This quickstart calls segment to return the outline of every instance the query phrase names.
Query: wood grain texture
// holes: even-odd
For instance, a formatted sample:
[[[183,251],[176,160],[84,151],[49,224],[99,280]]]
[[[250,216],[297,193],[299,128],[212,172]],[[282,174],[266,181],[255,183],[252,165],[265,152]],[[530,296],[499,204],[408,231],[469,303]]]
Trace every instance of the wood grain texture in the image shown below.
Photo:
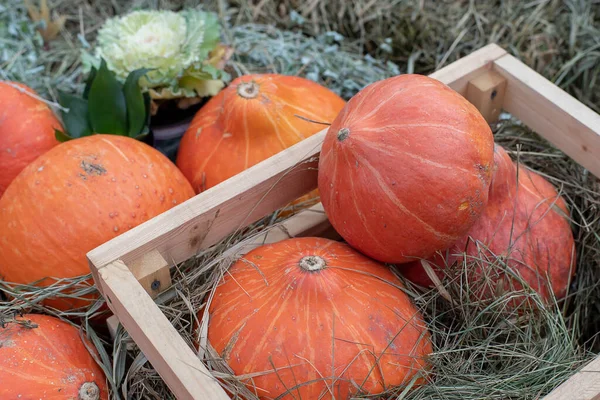
[[[508,82],[503,106],[506,111],[512,114],[533,130],[546,139],[596,176],[600,178],[600,116],[589,108],[511,55],[505,55],[495,61],[494,66],[495,70],[504,76]]]
[[[600,355],[569,379],[541,400],[600,400]]]
[[[506,88],[506,80],[503,76],[492,70],[485,72],[469,82],[467,90],[466,97],[479,111],[488,123],[496,122],[501,112],[504,101],[504,96]]]
[[[150,294],[152,298],[156,298],[159,294],[171,286],[170,265],[156,249],[143,255],[129,264],[129,268],[135,277],[146,291]]]
[[[210,374],[191,348],[186,345],[179,334],[143,288],[125,264],[119,260],[106,266],[99,272],[101,285],[109,306],[119,319],[144,354],[167,384],[175,396],[180,400],[195,399],[227,400],[229,398],[216,380]]]

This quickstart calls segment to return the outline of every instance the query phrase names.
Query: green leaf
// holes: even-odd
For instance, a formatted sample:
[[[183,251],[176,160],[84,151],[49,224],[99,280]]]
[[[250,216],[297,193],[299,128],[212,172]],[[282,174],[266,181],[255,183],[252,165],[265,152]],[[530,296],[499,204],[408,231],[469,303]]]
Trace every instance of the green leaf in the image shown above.
[[[61,113],[66,133],[72,138],[78,138],[91,135],[92,133],[88,118],[88,101],[64,92],[59,91],[58,95],[60,105],[68,109],[68,111],[62,111]]]
[[[115,77],[108,69],[104,60],[102,60],[101,64],[91,85],[88,101],[89,118],[93,132],[98,133],[122,135],[127,135],[127,107],[122,86]]]
[[[88,76],[88,78],[86,82],[86,85],[84,89],[83,96],[84,99],[88,99],[91,86],[95,78],[97,73],[97,69],[94,67],[92,67]]]
[[[131,72],[127,77],[123,87],[123,90],[127,107],[128,131],[128,137],[134,137],[142,132],[146,123],[149,111],[146,107],[146,103],[138,82],[140,78],[148,72],[148,69],[139,69]]]
[[[65,133],[57,129],[54,129],[55,133],[55,139],[61,143],[74,139]]]

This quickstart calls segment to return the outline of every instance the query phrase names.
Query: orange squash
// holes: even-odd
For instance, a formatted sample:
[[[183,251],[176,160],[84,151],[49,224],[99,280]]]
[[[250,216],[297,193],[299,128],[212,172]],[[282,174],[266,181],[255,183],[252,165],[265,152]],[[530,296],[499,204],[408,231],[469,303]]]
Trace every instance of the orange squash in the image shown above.
[[[194,193],[189,183],[172,162],[152,147],[128,137],[109,135],[94,135],[63,143],[41,156],[22,171],[0,200],[0,275],[5,281],[22,284],[29,283],[49,277],[66,278],[89,274],[86,254],[101,244],[190,198]],[[64,310],[87,304],[77,301],[63,300],[47,303]],[[40,285],[52,283],[52,279],[45,279]]]
[[[179,168],[188,179],[197,193],[212,187],[322,130],[324,125],[307,121],[299,117],[307,118],[315,121],[328,123],[332,122],[346,102],[332,91],[310,80],[298,77],[275,74],[257,74],[238,77],[227,87],[209,101],[196,115],[181,141],[176,163]],[[316,197],[318,192],[314,192],[300,199],[295,203],[308,202]]]
[[[320,156],[318,185],[324,209],[333,226],[348,243],[365,254],[381,262],[400,263],[412,261],[416,257],[428,257],[436,251],[450,246],[468,231],[482,212],[487,201],[493,158],[493,136],[488,124],[475,107],[457,93],[437,80],[422,75],[402,75],[374,83],[366,87],[350,100],[328,130]]]
[[[327,239],[310,237],[286,240],[257,248],[233,265],[214,294],[209,311],[208,340],[238,376],[252,374],[245,382],[262,399],[309,399],[328,398],[345,399],[360,393],[373,395],[391,387],[407,384],[415,377],[417,386],[423,383],[428,365],[426,358],[432,351],[430,336],[419,312],[402,289],[402,284],[385,266],[364,256],[345,244]]]
[[[57,400],[61,399],[86,400],[109,400],[108,391],[104,374],[86,347],[78,329],[56,318],[44,315],[28,314],[23,318],[32,322],[31,328],[12,322],[0,329],[0,399],[32,399]],[[85,339],[88,347],[93,348],[92,344]]]
[[[0,198],[12,181],[25,167],[39,156],[58,144],[54,134],[54,129],[62,129],[61,124],[48,106],[44,103],[31,96],[36,94],[33,90],[24,85],[13,82],[0,82]]]
[[[517,166],[501,146],[496,144],[494,174],[490,189],[488,205],[480,218],[467,234],[449,249],[434,256],[428,261],[441,279],[445,273],[441,270],[463,260],[462,254],[466,252],[468,262],[473,262],[473,267],[469,270],[471,282],[483,281],[484,273],[488,282],[493,282],[493,287],[485,288],[481,294],[486,296],[503,288],[521,289],[522,285],[518,281],[504,273],[493,261],[502,256],[506,264],[546,300],[552,295],[559,299],[565,296],[569,284],[575,272],[576,258],[574,239],[568,218],[569,212],[564,200],[547,180],[521,165],[517,174]],[[400,272],[408,279],[424,287],[433,284],[419,261],[399,266]],[[487,261],[476,263],[472,261],[482,259]]]

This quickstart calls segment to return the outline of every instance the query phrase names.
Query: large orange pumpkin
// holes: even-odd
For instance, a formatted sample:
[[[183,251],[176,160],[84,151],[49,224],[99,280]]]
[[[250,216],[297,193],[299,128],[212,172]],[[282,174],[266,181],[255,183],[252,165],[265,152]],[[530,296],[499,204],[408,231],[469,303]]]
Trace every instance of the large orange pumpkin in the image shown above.
[[[401,263],[410,261],[417,257],[426,257],[453,244],[474,224],[486,204],[493,159],[493,136],[488,124],[475,107],[461,96],[439,81],[420,75],[403,75],[372,83],[351,99],[328,130],[320,156],[318,186],[325,211],[333,226],[348,243],[365,254],[382,262]]]
[[[0,198],[12,181],[21,171],[26,166],[39,156],[58,144],[54,134],[54,129],[62,129],[61,125],[51,110],[46,104],[31,96],[36,94],[33,90],[22,84],[0,81]]]
[[[111,135],[94,135],[63,143],[41,156],[22,171],[0,200],[0,276],[6,281],[16,283],[28,283],[48,277],[65,278],[89,274],[86,253],[103,243],[190,198],[195,194],[186,179],[168,159],[152,147],[130,138]],[[51,305],[63,309],[68,309],[82,303],[64,300]],[[53,280],[47,279],[41,285],[48,285]]]
[[[28,326],[13,322],[0,329],[0,399],[28,399],[61,400],[65,399],[80,400],[108,400],[108,391],[104,374],[86,347],[78,329],[56,318],[44,315],[28,314],[23,317],[33,323]],[[93,348],[92,344],[86,340],[88,348]]]
[[[177,165],[192,184],[197,193],[214,186],[252,166],[274,155],[323,129],[324,125],[307,121],[301,117],[320,122],[331,123],[345,104],[345,101],[332,91],[312,81],[299,77],[274,74],[257,74],[238,77],[227,87],[209,101],[196,115],[181,141],[177,157]],[[298,201],[307,201],[317,196],[316,191]]]
[[[490,189],[488,205],[480,218],[465,236],[446,251],[434,255],[429,261],[435,272],[442,278],[444,268],[463,261],[463,254],[467,253],[467,260],[471,265],[470,280],[474,282],[489,282],[491,286],[482,288],[481,294],[486,295],[499,289],[513,287],[520,290],[522,285],[503,271],[497,260],[499,258],[545,299],[550,299],[551,293],[559,299],[565,295],[575,270],[576,257],[574,239],[568,218],[569,212],[563,199],[551,184],[542,177],[521,165],[517,175],[517,166],[501,146],[496,145],[494,174]],[[425,286],[433,284],[419,261],[399,266],[404,276],[416,283]]]
[[[384,266],[358,253],[346,244],[327,239],[310,237],[291,239],[257,248],[233,265],[216,291],[210,305],[208,340],[238,376],[250,374],[254,377],[245,380],[250,389],[262,399],[309,399],[328,398],[345,399],[357,393],[376,394],[391,387],[407,384],[415,377],[417,386],[423,383],[428,365],[425,357],[433,351],[430,336],[418,311],[403,291],[401,282]]]

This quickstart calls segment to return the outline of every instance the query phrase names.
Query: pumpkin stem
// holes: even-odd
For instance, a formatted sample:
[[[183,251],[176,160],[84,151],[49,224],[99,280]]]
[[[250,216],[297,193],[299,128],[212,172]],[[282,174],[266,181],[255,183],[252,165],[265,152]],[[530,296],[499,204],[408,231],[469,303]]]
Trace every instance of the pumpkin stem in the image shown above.
[[[349,136],[350,132],[351,131],[347,128],[343,128],[339,130],[337,134],[337,137],[340,142],[344,140]]]
[[[321,270],[325,268],[326,264],[325,260],[321,257],[317,256],[307,256],[300,259],[299,266],[303,269],[307,271],[313,272]]]
[[[86,382],[82,384],[79,390],[79,400],[99,400],[100,396],[100,390],[95,382]]]
[[[253,81],[249,82],[243,82],[238,85],[237,90],[238,95],[239,95],[244,98],[248,99],[252,99],[257,97],[259,93],[259,88],[258,84]]]

